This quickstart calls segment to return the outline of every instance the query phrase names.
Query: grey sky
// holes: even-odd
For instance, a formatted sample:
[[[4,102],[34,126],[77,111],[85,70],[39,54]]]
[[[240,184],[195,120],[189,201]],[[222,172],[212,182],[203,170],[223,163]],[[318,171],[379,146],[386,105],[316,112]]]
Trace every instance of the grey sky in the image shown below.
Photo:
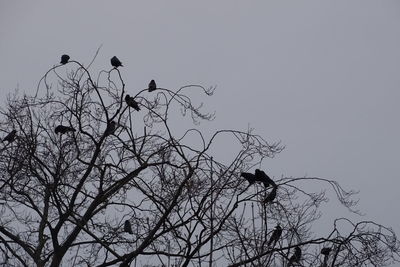
[[[143,89],[150,79],[156,79],[160,86],[171,88],[197,83],[207,86],[217,85],[216,93],[205,106],[218,114],[214,122],[204,125],[204,129],[229,128],[247,129],[249,125],[268,140],[281,142],[288,148],[276,158],[265,162],[263,166],[273,176],[316,176],[335,179],[345,187],[360,190],[360,209],[369,215],[362,219],[372,219],[391,226],[400,234],[399,196],[400,150],[400,104],[400,1],[390,1],[207,1],[12,1],[0,0],[0,89],[3,96],[18,87],[21,91],[34,92],[38,81],[47,69],[58,62],[61,54],[68,53],[73,59],[88,63],[99,46],[103,45],[95,65],[96,68],[108,68],[111,56],[117,55],[125,66],[121,71],[130,90]]]

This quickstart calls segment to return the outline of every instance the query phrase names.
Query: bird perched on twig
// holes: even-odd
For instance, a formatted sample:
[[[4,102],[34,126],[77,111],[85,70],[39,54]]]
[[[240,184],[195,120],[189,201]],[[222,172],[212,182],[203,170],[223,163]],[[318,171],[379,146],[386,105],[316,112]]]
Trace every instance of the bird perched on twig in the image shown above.
[[[251,173],[243,172],[241,173],[241,177],[245,178],[248,181],[250,185],[254,183],[256,180],[255,175]]]
[[[72,127],[62,125],[58,125],[55,129],[55,133],[58,134],[60,133],[61,135],[66,133],[69,132],[75,132],[76,130]]]
[[[124,224],[124,232],[126,232],[130,234],[133,234],[132,228],[131,224],[129,220],[126,220]]]
[[[289,261],[288,266],[291,266],[294,262],[299,263],[299,262],[301,258],[302,252],[300,248],[299,247],[295,247],[295,251],[293,255],[290,257]]]
[[[328,256],[330,253],[332,249],[333,248],[327,247],[323,247],[325,248],[322,248],[320,253],[323,255]]]
[[[256,169],[255,171],[255,175],[256,181],[259,181],[263,183],[266,188],[271,185],[274,186],[276,186],[275,182],[263,171],[259,169]]]
[[[116,122],[114,121],[110,121],[112,122],[109,122],[105,131],[105,135],[107,136],[113,134],[115,132],[116,128]]]
[[[331,251],[331,248],[329,247],[325,247],[321,249],[321,254],[324,255],[323,259],[323,263],[321,267],[327,267],[328,265],[328,261],[329,255]]]
[[[61,59],[60,64],[64,64],[63,65],[68,63],[69,57],[69,56],[64,54],[64,55],[61,56]]]
[[[275,185],[271,191],[265,199],[264,202],[265,203],[273,202],[276,197],[277,193],[277,186]]]
[[[148,92],[151,92],[156,90],[157,88],[157,86],[155,80],[151,80],[148,86]]]
[[[13,130],[8,134],[7,135],[7,136],[3,138],[2,142],[7,141],[9,142],[7,143],[11,143],[15,141],[15,139],[17,131],[15,129]]]
[[[134,99],[135,98],[131,97],[128,93],[125,97],[125,102],[126,102],[128,106],[133,108],[137,111],[140,111],[140,108],[138,104]]]
[[[111,65],[115,68],[117,68],[121,66],[123,67],[123,66],[120,60],[115,56],[113,56],[110,61],[111,61]]]
[[[66,54],[63,54],[61,57],[61,59],[60,64],[64,64],[68,63],[68,62],[70,58],[70,56]]]
[[[268,245],[268,248],[273,242],[274,244],[278,241],[282,234],[282,229],[280,225],[278,224],[273,232],[274,233],[272,233],[267,245]]]

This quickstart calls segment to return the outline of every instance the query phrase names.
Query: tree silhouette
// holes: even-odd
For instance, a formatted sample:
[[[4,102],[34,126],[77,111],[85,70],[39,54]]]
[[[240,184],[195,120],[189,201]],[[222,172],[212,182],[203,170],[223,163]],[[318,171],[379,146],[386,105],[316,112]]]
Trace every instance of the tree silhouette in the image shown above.
[[[183,86],[175,90],[159,87],[150,94],[149,86],[142,85],[132,98],[140,103],[142,112],[135,112],[125,103],[126,87],[122,74],[117,67],[92,73],[90,67],[70,59],[66,64],[53,66],[42,78],[34,96],[10,96],[0,118],[2,131],[7,133],[13,128],[18,135],[14,142],[3,143],[0,152],[0,199],[1,205],[0,228],[0,262],[6,266],[135,266],[201,266],[207,263],[216,266],[287,266],[296,248],[301,249],[301,257],[292,259],[295,266],[319,266],[325,261],[328,266],[383,266],[399,259],[399,243],[391,229],[370,221],[353,222],[343,217],[334,220],[331,232],[324,234],[313,233],[311,227],[319,218],[321,205],[327,201],[326,189],[330,187],[342,205],[354,213],[356,202],[352,199],[354,191],[346,191],[334,180],[305,177],[297,178],[263,179],[261,184],[242,178],[241,173],[252,172],[264,162],[283,150],[281,143],[271,143],[250,130],[244,131],[223,129],[206,136],[201,130],[200,123],[213,119],[213,114],[203,112],[199,99],[212,95],[214,89],[196,85]],[[230,159],[215,156],[215,145],[221,138],[230,141],[236,152]],[[282,231],[273,246],[268,244],[275,225],[280,225]],[[60,136],[54,131],[61,124],[76,130]],[[322,193],[309,191],[308,183],[321,184]],[[331,248],[329,256],[321,257],[320,250],[325,247]],[[263,201],[269,196],[273,196],[273,201]]]

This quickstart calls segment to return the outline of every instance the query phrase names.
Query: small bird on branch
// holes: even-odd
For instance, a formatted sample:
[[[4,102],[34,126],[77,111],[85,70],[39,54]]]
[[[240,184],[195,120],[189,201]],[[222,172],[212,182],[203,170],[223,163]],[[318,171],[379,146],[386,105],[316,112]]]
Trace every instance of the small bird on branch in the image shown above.
[[[265,199],[264,202],[266,204],[274,201],[276,197],[277,193],[277,187],[279,186],[275,185],[271,191]]]
[[[68,63],[68,62],[70,58],[70,56],[66,54],[63,54],[61,57],[61,59],[60,64],[64,64],[63,65],[67,63]]]
[[[155,80],[151,80],[148,86],[148,92],[151,92],[156,90],[157,88],[157,86]]]
[[[55,133],[57,134],[61,134],[61,135],[66,133],[69,132],[75,132],[76,130],[72,127],[62,125],[58,125],[55,129]]]
[[[109,122],[105,131],[105,135],[107,136],[113,134],[115,132],[116,128],[116,122],[114,121],[110,121],[112,122]]]
[[[123,66],[120,60],[115,56],[113,56],[110,61],[111,61],[111,65],[115,68],[117,68],[121,66],[123,67]]]
[[[254,183],[255,183],[256,179],[254,174],[245,172],[242,172],[241,175],[241,177],[245,178],[249,183],[250,185]]]
[[[271,185],[274,186],[276,186],[275,182],[263,171],[259,169],[257,169],[256,168],[255,173],[256,180],[262,182],[266,188]]]
[[[9,142],[7,143],[11,143],[15,141],[17,131],[15,129],[13,130],[8,134],[7,135],[7,136],[3,138],[2,142],[7,141]]]
[[[130,234],[133,234],[132,228],[131,224],[129,220],[126,220],[124,224],[124,232],[126,232]]]
[[[301,258],[302,252],[300,248],[299,247],[295,247],[295,251],[293,255],[290,257],[289,261],[288,266],[291,266],[294,262],[299,263]]]
[[[125,97],[125,102],[126,102],[128,106],[133,108],[137,111],[140,111],[140,106],[139,108],[138,102],[135,101],[133,97],[131,97],[128,93]]]
[[[323,255],[328,256],[330,253],[332,249],[333,248],[327,247],[323,247],[325,248],[322,248],[320,253]]]
[[[278,241],[282,234],[282,230],[283,231],[280,225],[278,224],[273,232],[274,233],[272,233],[267,245],[268,245],[268,248],[273,242],[275,246],[275,243]]]

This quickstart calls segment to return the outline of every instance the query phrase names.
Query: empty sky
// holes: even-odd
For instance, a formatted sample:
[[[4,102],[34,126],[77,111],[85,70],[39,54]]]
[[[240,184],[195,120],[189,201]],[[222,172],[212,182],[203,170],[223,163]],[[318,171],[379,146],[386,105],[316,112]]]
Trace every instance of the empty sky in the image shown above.
[[[400,1],[231,1],[53,1],[0,1],[0,91],[3,97],[18,87],[21,91],[34,92],[38,81],[48,68],[59,62],[61,54],[66,53],[73,59],[88,64],[99,46],[103,45],[95,64],[96,68],[109,68],[109,59],[116,54],[126,66],[121,69],[129,90],[143,89],[153,77],[161,87],[175,88],[187,84],[217,85],[216,94],[204,104],[211,111],[216,111],[217,117],[214,122],[202,125],[203,129],[232,128],[245,130],[250,126],[269,141],[282,141],[287,149],[272,160],[265,161],[262,167],[272,176],[316,176],[337,180],[346,188],[360,190],[360,209],[368,215],[358,219],[370,219],[394,227],[400,236],[399,190],[400,184],[400,119]]]

